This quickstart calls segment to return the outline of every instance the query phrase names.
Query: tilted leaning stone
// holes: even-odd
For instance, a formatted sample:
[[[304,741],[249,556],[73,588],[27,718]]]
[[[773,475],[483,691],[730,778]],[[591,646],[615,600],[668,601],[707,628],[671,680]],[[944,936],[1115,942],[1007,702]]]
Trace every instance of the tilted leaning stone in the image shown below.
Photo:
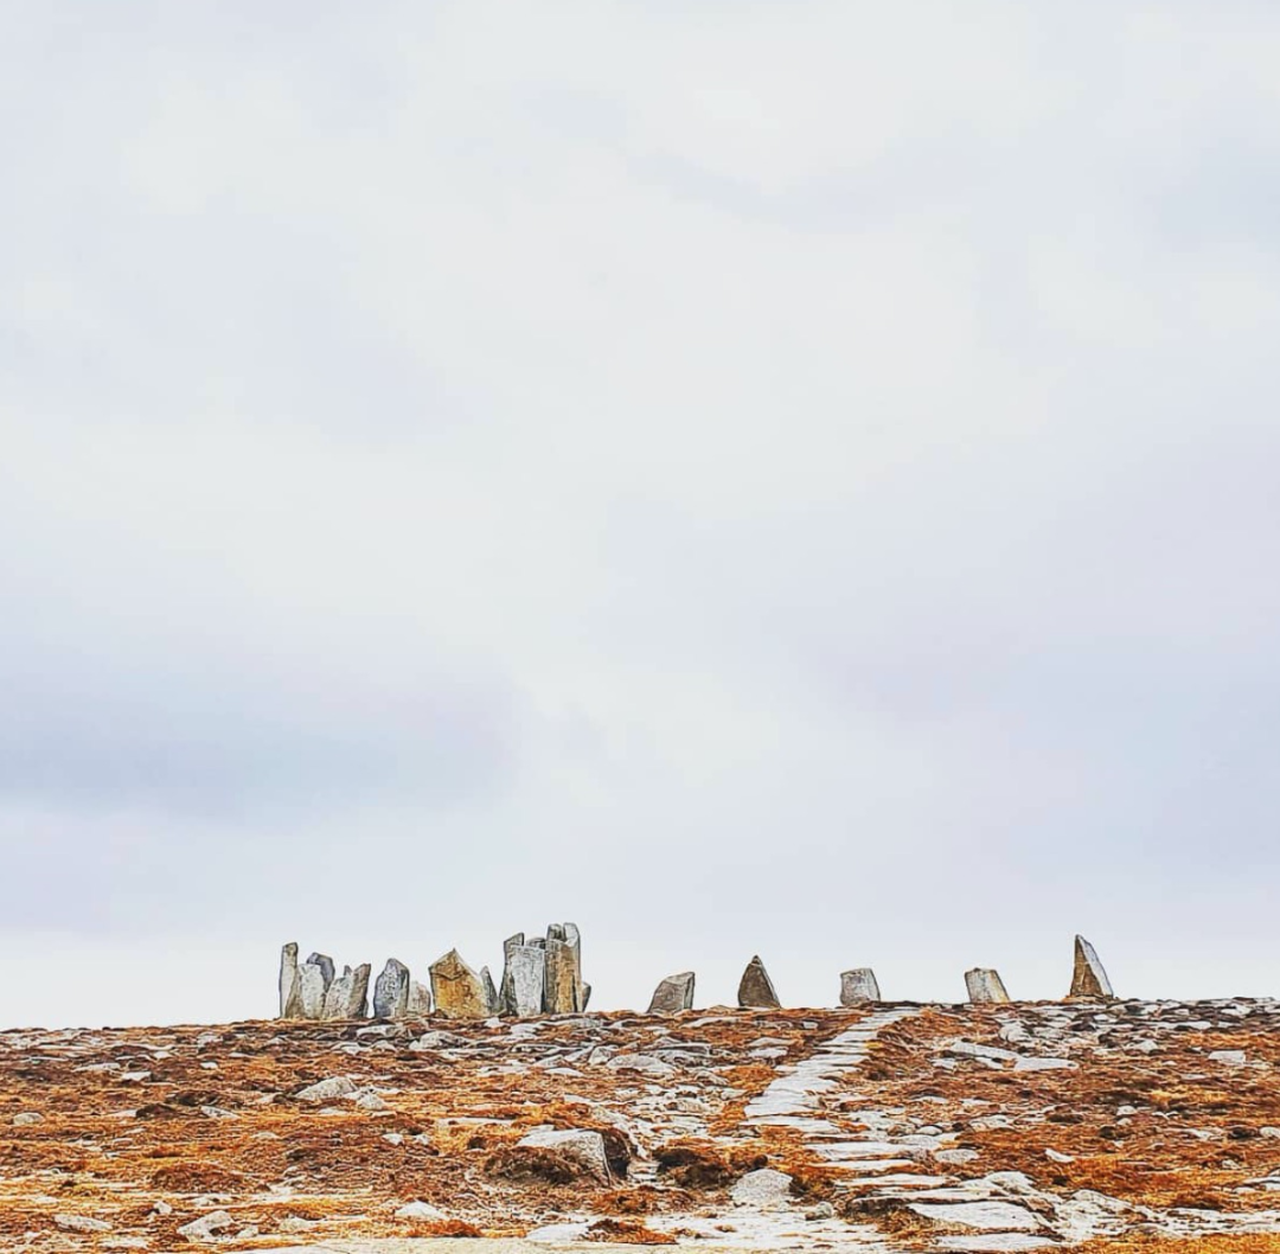
[[[781,1005],[771,980],[759,955],[753,957],[743,973],[738,990],[738,1003],[741,1008],[780,1009]]]
[[[294,1019],[302,1017],[302,1007],[297,942],[290,942],[283,946],[279,978],[279,1017],[283,1019]]]
[[[1084,999],[1114,999],[1112,986],[1094,947],[1081,936],[1077,934],[1075,941],[1073,977],[1069,997]]]
[[[542,1012],[545,969],[545,950],[541,947],[525,944],[523,933],[519,933],[504,942],[504,969],[501,988],[501,1013],[522,1018],[536,1016]]]
[[[405,1016],[408,1004],[410,980],[409,968],[395,958],[390,958],[375,983],[373,1001],[374,1018],[397,1019]]]
[[[492,1013],[487,990],[480,975],[467,965],[455,948],[431,965],[430,978],[436,1012],[446,1018],[461,1019],[485,1019]]]
[[[974,968],[964,973],[969,1002],[977,1004],[984,1003],[1008,1003],[1010,1000],[998,972],[993,969]]]
[[[432,1007],[432,1001],[430,988],[416,980],[410,979],[406,1010],[406,1016],[413,1017],[425,1017],[430,1015]]]
[[[353,970],[349,965],[345,967],[342,975],[335,978],[325,995],[322,1019],[327,1020],[347,1020],[367,1017],[367,997],[371,968],[368,963],[360,965]]]
[[[483,966],[479,974],[480,980],[484,991],[486,1004],[489,1015],[499,1015],[501,1005],[499,995],[488,966]]]
[[[690,971],[665,977],[656,988],[648,1008],[647,1014],[673,1014],[692,1009],[695,984],[695,973]]]
[[[843,1008],[871,1002],[880,1002],[881,996],[877,980],[872,968],[857,968],[841,973],[840,1003]]]

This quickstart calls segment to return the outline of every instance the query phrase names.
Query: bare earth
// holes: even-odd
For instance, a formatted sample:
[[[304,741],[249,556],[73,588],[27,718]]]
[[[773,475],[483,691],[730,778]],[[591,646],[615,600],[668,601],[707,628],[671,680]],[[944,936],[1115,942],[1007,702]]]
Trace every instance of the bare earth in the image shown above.
[[[699,1011],[665,1019],[617,1013],[465,1025],[437,1019],[396,1024],[251,1022],[215,1027],[0,1033],[0,1251],[313,1249],[351,1251],[441,1249],[439,1238],[471,1238],[474,1254],[513,1250],[478,1238],[527,1238],[543,1251],[559,1245],[698,1243],[699,1248],[1016,1250],[1080,1244],[1087,1250],[1280,1251],[1280,1005],[1238,1000],[1197,1003],[1042,1003],[992,1007],[885,1005],[861,1010]],[[602,1132],[611,1174],[599,1180],[570,1157],[516,1147],[529,1131],[546,1127]],[[312,1083],[343,1077],[354,1091],[313,1102],[296,1096]],[[211,1216],[208,1235],[179,1229]],[[413,1201],[427,1204],[417,1216],[395,1213]]]

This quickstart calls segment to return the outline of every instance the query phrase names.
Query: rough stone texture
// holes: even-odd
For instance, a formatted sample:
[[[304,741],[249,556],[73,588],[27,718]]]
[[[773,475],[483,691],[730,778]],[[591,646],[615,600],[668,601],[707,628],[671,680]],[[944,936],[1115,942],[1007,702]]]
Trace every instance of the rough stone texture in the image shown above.
[[[319,964],[308,961],[299,968],[298,978],[300,1017],[308,1019],[320,1019],[323,1013],[326,992],[329,986],[325,981],[324,970]]]
[[[431,965],[430,978],[436,1012],[444,1017],[454,1019],[485,1019],[492,1013],[488,992],[480,975],[467,965],[455,948]]]
[[[425,1017],[431,1014],[432,1002],[430,988],[416,980],[410,979],[406,1010],[406,1016],[417,1017]]]
[[[1010,999],[999,975],[994,969],[973,968],[965,973],[965,979],[969,1002],[974,1004],[983,1003],[1008,1003]]]
[[[336,1100],[355,1094],[358,1086],[347,1076],[335,1076],[317,1082],[296,1093],[296,1099],[309,1104],[317,1104]]]
[[[409,995],[410,975],[409,968],[395,958],[390,958],[374,984],[373,1017],[381,1019],[396,1019],[404,1017],[407,1011]]]
[[[841,973],[841,981],[840,1002],[841,1006],[848,1007],[882,1000],[876,976],[871,968],[857,968]]]
[[[332,958],[327,955],[313,952],[306,960],[308,964],[318,966],[321,970],[323,978],[323,986],[326,992],[334,980],[336,973],[336,967]]]
[[[780,1009],[780,1003],[772,982],[759,955],[753,957],[743,973],[738,990],[738,1003],[740,1007],[771,1009]]]
[[[484,990],[486,1004],[490,1015],[500,1014],[500,999],[488,966],[483,966],[479,974],[480,980]]]
[[[366,962],[353,970],[349,965],[345,967],[342,975],[335,978],[325,995],[322,1018],[326,1020],[349,1020],[367,1017],[367,998],[371,967]]]
[[[583,995],[581,973],[580,936],[575,925],[567,923],[549,926],[546,940],[544,990],[544,1009],[547,1013],[558,1014],[580,1013],[583,1008]]]
[[[603,1183],[611,1179],[602,1133],[583,1129],[570,1129],[560,1130],[544,1129],[531,1132],[517,1143],[519,1148],[552,1150],[579,1163]]]
[[[1094,947],[1081,936],[1077,935],[1075,939],[1073,979],[1068,997],[1094,1000],[1101,999],[1112,999],[1114,995],[1111,983]]]
[[[282,949],[279,979],[279,1017],[285,1019],[294,1019],[302,1017],[301,987],[298,960],[298,946],[296,942],[291,942],[284,945]]]
[[[650,1002],[647,1013],[652,1014],[673,1014],[692,1009],[695,985],[695,973],[690,971],[669,976],[662,980],[655,990]]]
[[[735,1183],[730,1192],[731,1199],[738,1205],[769,1206],[790,1201],[792,1176],[773,1169],[765,1168],[746,1173]]]
[[[545,965],[545,948],[525,944],[523,934],[519,934],[518,940],[514,937],[505,944],[505,963],[502,984],[501,1013],[523,1018],[539,1015],[543,1008]]]

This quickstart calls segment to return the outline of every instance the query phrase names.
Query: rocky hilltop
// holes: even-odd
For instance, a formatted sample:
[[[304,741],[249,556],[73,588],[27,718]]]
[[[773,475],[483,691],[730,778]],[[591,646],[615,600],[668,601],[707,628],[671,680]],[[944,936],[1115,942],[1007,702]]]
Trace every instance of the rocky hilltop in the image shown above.
[[[1153,1002],[1103,1000],[951,1006],[867,1003],[834,1010],[725,1008],[664,1014],[567,1014],[522,1018],[246,1022],[218,1027],[0,1033],[0,1250],[360,1248],[373,1237],[530,1236],[536,1240],[810,1249],[1024,1250],[1102,1241],[1154,1250],[1167,1240],[1236,1250],[1275,1249],[1280,1219],[1280,1008],[1274,1001]]]

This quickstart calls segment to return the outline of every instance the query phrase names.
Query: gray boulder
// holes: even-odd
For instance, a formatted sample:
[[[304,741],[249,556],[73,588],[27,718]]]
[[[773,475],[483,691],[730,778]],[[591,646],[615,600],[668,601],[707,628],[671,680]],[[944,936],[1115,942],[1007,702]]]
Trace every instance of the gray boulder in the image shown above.
[[[563,1130],[541,1129],[530,1133],[517,1143],[517,1148],[549,1150],[579,1165],[603,1183],[609,1183],[611,1177],[602,1134],[597,1131],[582,1129],[567,1129]]]
[[[847,1007],[873,1002],[880,1002],[881,996],[877,980],[872,968],[858,968],[841,973],[840,1006]]]
[[[1068,997],[1092,1000],[1113,999],[1114,994],[1111,983],[1094,947],[1081,936],[1077,935],[1075,941],[1073,979]]]
[[[344,967],[343,974],[334,979],[325,995],[322,1018],[326,1020],[349,1020],[367,1017],[367,997],[371,968],[369,964],[362,964],[353,970],[350,966]]]
[[[673,1014],[692,1009],[695,985],[695,972],[688,971],[669,976],[662,980],[655,990],[650,1002],[647,1013],[652,1014]]]
[[[402,1019],[407,1012],[410,984],[410,973],[408,967],[395,958],[390,958],[374,984],[373,1017],[380,1019]]]
[[[738,1003],[741,1008],[781,1009],[781,1005],[771,980],[759,955],[753,957],[746,968],[740,981],[738,992]]]
[[[993,969],[974,968],[964,973],[969,1002],[974,1004],[989,1003],[1007,1004],[1010,1000],[998,972]]]

